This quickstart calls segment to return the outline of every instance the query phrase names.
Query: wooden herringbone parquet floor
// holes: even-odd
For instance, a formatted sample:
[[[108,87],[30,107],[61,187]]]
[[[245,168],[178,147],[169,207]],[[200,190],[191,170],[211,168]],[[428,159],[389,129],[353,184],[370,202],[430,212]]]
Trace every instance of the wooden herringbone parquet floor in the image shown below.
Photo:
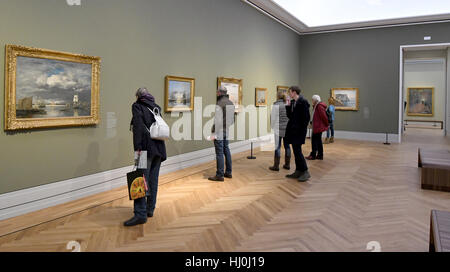
[[[368,241],[379,241],[383,251],[428,251],[430,209],[450,210],[450,193],[421,190],[417,157],[417,146],[449,147],[449,141],[439,136],[425,143],[416,137],[407,135],[406,143],[387,146],[377,143],[338,140],[333,144],[325,146],[325,160],[309,162],[312,178],[306,184],[284,178],[288,171],[272,172],[267,169],[273,159],[273,152],[259,152],[255,161],[240,157],[234,161],[233,179],[220,183],[209,182],[206,177],[215,173],[213,163],[206,164],[194,171],[171,174],[174,181],[160,186],[155,216],[144,225],[128,228],[122,227],[122,222],[132,217],[132,204],[126,196],[125,188],[96,196],[96,200],[114,197],[105,203],[18,231],[0,236],[0,251],[66,251],[67,242],[74,240],[80,242],[82,251],[365,251]],[[32,220],[32,214],[0,222],[0,233],[13,224]],[[85,199],[45,210],[48,216],[62,211],[64,207],[81,205]],[[310,150],[307,144],[304,153]]]

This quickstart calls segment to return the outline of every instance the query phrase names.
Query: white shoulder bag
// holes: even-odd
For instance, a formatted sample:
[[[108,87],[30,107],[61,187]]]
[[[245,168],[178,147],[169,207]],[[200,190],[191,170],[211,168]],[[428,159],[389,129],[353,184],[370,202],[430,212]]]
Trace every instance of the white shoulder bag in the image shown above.
[[[147,128],[150,134],[150,137],[155,140],[168,140],[170,135],[170,131],[169,127],[165,121],[163,119],[160,114],[159,109],[155,107],[153,111],[149,108],[148,107],[149,110],[153,115],[155,119],[155,122],[151,125],[150,129]]]

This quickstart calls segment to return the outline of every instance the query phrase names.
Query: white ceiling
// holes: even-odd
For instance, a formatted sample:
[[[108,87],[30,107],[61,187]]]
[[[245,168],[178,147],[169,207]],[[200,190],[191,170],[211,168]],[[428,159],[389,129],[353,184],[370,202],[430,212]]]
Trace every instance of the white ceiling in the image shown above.
[[[336,0],[243,0],[258,9],[300,33],[314,33],[328,31],[338,31],[363,28],[382,27],[396,25],[416,23],[426,23],[450,20],[450,0]]]

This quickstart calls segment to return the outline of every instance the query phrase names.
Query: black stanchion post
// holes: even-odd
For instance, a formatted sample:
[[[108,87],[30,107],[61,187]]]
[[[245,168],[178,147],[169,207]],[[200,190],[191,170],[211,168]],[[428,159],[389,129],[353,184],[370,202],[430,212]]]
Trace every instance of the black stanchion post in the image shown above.
[[[388,133],[386,133],[386,140],[384,144],[385,145],[390,145],[389,141],[388,140]]]
[[[246,158],[249,159],[256,159],[255,155],[254,157],[253,154],[253,142],[251,142],[251,155]]]

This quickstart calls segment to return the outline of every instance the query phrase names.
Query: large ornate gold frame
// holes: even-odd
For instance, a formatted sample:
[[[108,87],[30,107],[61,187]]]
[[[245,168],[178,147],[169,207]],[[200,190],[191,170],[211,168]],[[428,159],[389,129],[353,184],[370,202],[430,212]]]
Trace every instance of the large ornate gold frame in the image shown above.
[[[100,65],[100,58],[78,54],[74,54],[43,49],[14,45],[6,45],[5,62],[5,124],[4,126],[5,130],[20,130],[40,128],[83,126],[95,125],[99,123],[99,87]],[[75,117],[45,118],[16,118],[16,86],[17,56],[57,60],[80,63],[91,64],[92,68],[91,97],[91,116]]]

